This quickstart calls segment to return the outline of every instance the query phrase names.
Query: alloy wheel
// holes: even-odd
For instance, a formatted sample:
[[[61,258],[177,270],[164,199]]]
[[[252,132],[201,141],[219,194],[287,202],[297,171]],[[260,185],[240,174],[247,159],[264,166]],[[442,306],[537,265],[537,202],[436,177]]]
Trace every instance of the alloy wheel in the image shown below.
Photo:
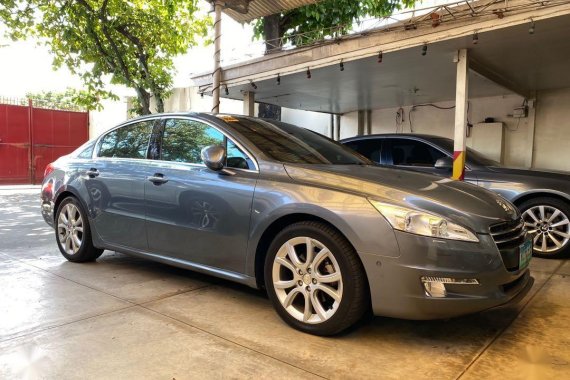
[[[57,230],[58,238],[61,245],[69,256],[76,254],[81,247],[83,240],[83,221],[80,213],[77,207],[71,203],[66,204],[58,215]]]
[[[538,205],[530,208],[523,212],[523,217],[527,230],[533,237],[533,246],[535,251],[542,254],[547,254],[556,252],[565,247],[568,243],[570,239],[570,220],[562,211],[554,207],[546,205]]]
[[[343,290],[342,276],[339,265],[331,251],[323,244],[317,240],[309,237],[295,237],[284,243],[278,251],[273,262],[272,275],[274,289],[280,303],[289,314],[296,319],[305,323],[316,324],[329,320],[337,311],[342,300]]]

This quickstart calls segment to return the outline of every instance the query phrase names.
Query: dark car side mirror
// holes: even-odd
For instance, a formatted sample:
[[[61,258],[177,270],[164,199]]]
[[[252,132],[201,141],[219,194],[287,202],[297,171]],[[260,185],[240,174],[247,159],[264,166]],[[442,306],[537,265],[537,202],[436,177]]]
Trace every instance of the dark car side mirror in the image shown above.
[[[223,167],[226,160],[226,150],[223,146],[217,145],[211,145],[206,147],[201,150],[201,158],[207,168],[225,175],[234,175],[234,172]]]
[[[441,158],[436,161],[434,166],[436,169],[451,170],[453,167],[453,159],[450,157],[446,156]]]
[[[224,167],[226,157],[226,153],[225,148],[219,145],[211,145],[206,147],[201,150],[201,156],[202,160],[206,166],[210,169],[214,171],[221,171]]]

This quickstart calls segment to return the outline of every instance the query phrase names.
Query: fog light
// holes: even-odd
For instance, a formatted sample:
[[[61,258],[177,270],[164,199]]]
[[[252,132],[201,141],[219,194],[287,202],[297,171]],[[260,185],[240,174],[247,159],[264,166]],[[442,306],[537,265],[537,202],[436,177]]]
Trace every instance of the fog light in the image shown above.
[[[425,292],[428,297],[442,298],[447,296],[447,292],[445,284],[475,285],[479,285],[479,281],[476,279],[457,279],[445,277],[440,277],[422,276],[421,279]]]

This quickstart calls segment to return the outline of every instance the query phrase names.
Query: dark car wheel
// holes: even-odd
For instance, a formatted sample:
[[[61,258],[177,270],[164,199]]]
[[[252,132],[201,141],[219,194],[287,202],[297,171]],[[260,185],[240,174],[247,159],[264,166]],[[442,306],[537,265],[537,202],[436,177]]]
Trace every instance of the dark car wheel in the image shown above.
[[[265,283],[269,297],[281,318],[291,326],[307,333],[326,336],[338,333],[352,325],[360,319],[369,306],[368,286],[362,265],[353,247],[340,233],[324,223],[309,221],[292,224],[283,230],[276,236],[269,249],[265,264]]]
[[[533,252],[535,256],[547,258],[558,258],[567,257],[570,253],[570,204],[555,198],[545,197],[540,197],[523,202],[520,206],[525,225],[529,232],[533,237]]]
[[[68,260],[72,262],[84,262],[96,260],[104,251],[93,246],[89,222],[79,202],[74,197],[68,197],[61,202],[57,210],[55,223],[56,225],[56,240],[61,253]]]

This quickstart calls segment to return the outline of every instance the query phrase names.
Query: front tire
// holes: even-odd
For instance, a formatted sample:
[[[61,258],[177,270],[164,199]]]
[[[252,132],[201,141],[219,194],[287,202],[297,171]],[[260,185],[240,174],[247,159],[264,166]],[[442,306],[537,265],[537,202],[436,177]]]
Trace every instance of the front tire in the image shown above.
[[[555,198],[547,197],[539,197],[522,202],[520,208],[526,227],[533,238],[533,253],[535,257],[550,258],[562,258],[570,255],[570,205],[563,201]]]
[[[282,319],[291,326],[306,333],[325,336],[334,335],[348,328],[360,319],[369,306],[369,291],[364,269],[354,249],[343,235],[328,225],[320,222],[307,221],[293,224],[287,227],[276,236],[269,249],[265,263],[265,284],[271,302]]]
[[[60,251],[67,260],[73,262],[84,262],[93,261],[100,257],[104,250],[93,247],[89,222],[87,216],[78,200],[72,197],[66,197],[60,204],[57,210],[55,222],[56,228],[56,240]]]

